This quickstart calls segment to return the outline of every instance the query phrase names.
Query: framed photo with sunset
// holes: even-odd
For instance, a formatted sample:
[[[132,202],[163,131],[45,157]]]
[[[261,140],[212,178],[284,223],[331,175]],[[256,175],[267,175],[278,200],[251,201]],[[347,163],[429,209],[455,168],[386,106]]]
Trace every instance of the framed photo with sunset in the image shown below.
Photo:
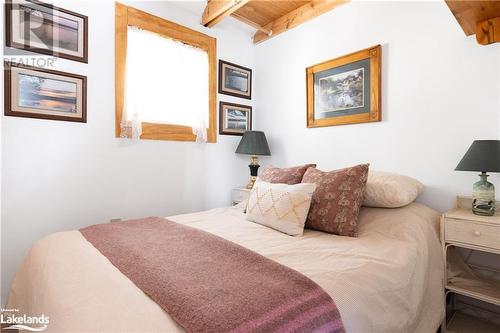
[[[6,46],[81,62],[88,63],[88,17],[50,4],[34,0],[7,0],[5,4],[6,34]]]
[[[5,62],[4,65],[4,88],[5,116],[11,116],[57,120],[79,122],[86,122],[86,91],[87,80],[85,76],[64,72]]]
[[[308,67],[306,71],[307,101],[307,127],[318,127],[381,121],[381,46],[377,45],[363,50]]]

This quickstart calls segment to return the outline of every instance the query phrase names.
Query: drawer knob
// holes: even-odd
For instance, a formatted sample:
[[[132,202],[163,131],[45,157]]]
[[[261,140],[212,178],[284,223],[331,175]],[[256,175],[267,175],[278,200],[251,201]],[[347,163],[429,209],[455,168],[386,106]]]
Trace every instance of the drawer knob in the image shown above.
[[[481,232],[476,230],[474,231],[473,232],[474,236],[479,236],[477,237],[481,236]]]

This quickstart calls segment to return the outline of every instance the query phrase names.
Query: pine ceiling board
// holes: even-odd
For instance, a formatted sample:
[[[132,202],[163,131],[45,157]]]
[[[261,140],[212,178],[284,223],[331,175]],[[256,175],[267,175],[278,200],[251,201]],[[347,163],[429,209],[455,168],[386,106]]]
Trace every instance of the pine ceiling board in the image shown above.
[[[479,22],[496,17],[500,17],[500,1],[468,1],[444,0],[467,36],[472,35],[476,33],[476,24]]]
[[[257,31],[253,38],[254,45],[255,44],[262,42],[291,29],[299,25],[336,8],[349,2],[351,0],[313,0],[315,1],[310,1],[266,25]],[[271,33],[266,33],[267,30]]]
[[[236,11],[238,15],[261,26],[263,26],[283,16],[305,4],[311,1],[298,1],[262,0],[253,0],[248,3]]]

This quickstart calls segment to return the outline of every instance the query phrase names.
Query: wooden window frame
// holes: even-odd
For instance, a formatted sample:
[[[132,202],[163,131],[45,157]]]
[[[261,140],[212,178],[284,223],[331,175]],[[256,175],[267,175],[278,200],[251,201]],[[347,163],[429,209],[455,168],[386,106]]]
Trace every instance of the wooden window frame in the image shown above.
[[[122,120],[125,91],[125,80],[128,26],[134,26],[205,50],[208,55],[209,102],[208,100],[209,123],[207,130],[207,141],[214,144],[217,138],[216,129],[216,71],[217,67],[216,60],[216,39],[204,34],[142,11],[116,2],[115,7],[115,101],[116,105],[115,114],[115,136],[120,138],[120,125]],[[197,136],[193,134],[191,127],[171,124],[163,124],[147,122],[143,122],[141,139],[180,141],[195,141]]]

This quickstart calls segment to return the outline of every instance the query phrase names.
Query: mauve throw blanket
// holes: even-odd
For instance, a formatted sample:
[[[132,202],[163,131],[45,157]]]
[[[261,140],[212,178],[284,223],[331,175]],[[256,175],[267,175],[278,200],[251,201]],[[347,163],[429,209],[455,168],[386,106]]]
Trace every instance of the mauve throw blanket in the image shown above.
[[[236,244],[204,231],[155,217],[90,226],[79,230],[84,237],[116,267],[172,317],[188,332],[344,332],[339,312],[332,298],[314,282],[300,273]]]

